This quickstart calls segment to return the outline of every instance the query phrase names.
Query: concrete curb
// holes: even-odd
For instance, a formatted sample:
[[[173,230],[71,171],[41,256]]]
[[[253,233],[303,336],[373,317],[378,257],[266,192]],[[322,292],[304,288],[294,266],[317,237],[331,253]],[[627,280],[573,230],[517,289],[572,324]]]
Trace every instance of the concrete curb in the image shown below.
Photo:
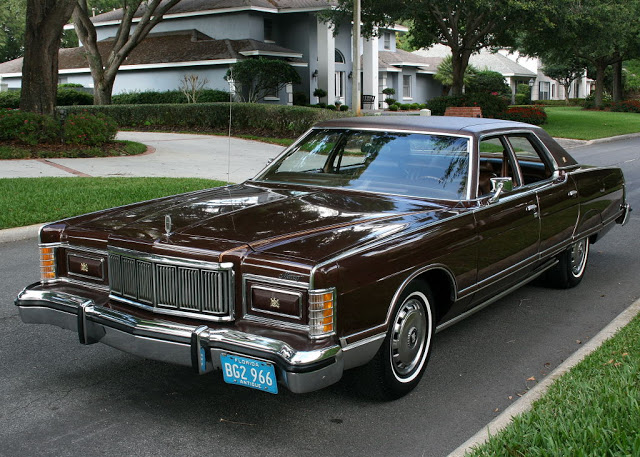
[[[597,139],[589,140],[581,140],[565,138],[555,137],[553,138],[557,141],[566,149],[572,149],[578,147],[611,142],[628,139],[631,139],[640,137],[640,132],[638,133],[634,133],[615,136]]]
[[[618,316],[586,344],[567,359],[543,380],[517,401],[511,405],[482,429],[451,453],[447,457],[462,457],[474,447],[483,444],[491,435],[495,435],[511,423],[514,417],[530,410],[533,403],[543,396],[551,385],[560,377],[601,346],[607,340],[616,334],[620,329],[628,324],[636,315],[640,314],[640,299],[638,299]]]
[[[0,243],[17,241],[37,237],[40,229],[44,224],[41,223],[29,226],[20,227],[0,230]]]

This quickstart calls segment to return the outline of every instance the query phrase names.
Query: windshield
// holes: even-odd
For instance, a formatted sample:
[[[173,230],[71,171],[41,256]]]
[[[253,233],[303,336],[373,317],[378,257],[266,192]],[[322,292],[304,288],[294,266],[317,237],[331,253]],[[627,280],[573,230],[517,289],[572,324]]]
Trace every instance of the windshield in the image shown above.
[[[256,179],[262,181],[299,184],[328,187],[338,187],[359,190],[413,196],[457,200],[466,198],[469,162],[469,138],[439,135],[393,132],[380,132],[326,129],[312,131],[295,147],[291,149]]]

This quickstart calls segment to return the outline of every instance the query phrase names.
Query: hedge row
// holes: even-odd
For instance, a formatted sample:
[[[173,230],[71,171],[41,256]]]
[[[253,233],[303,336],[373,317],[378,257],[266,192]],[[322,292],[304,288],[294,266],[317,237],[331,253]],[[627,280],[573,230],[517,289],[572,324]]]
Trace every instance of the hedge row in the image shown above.
[[[582,106],[585,100],[580,98],[570,98],[567,104],[567,100],[535,100],[531,103],[535,105],[554,106]]]
[[[426,107],[431,110],[432,115],[444,115],[445,111],[447,107],[472,107],[479,106],[482,110],[483,117],[490,118],[498,118],[507,110],[509,103],[506,97],[496,95],[480,93],[474,94],[465,94],[454,96],[444,96],[435,98],[426,102]]]
[[[499,118],[513,121],[522,122],[535,125],[541,125],[547,122],[547,115],[543,107],[539,106],[514,106],[508,108],[506,112],[501,115]]]
[[[114,119],[121,128],[141,128],[150,127],[177,130],[228,131],[231,116],[231,128],[233,133],[267,134],[271,136],[296,137],[319,121],[340,117],[348,117],[349,113],[304,107],[247,103],[198,103],[196,104],[121,105],[78,107],[58,107],[59,112],[63,110],[69,113],[84,111],[91,113],[102,113]]]
[[[69,88],[59,88],[57,95],[57,106],[78,105],[93,105],[93,96],[89,93]],[[0,92],[0,108],[15,109],[19,108],[21,91],[7,91],[5,92]]]
[[[51,116],[43,115],[11,109],[0,109],[0,141],[12,141],[33,146],[40,144],[60,144],[60,143],[95,146],[100,144],[112,142],[115,138],[118,128],[114,120],[102,114],[91,114],[80,112],[70,114],[62,121]]]
[[[182,91],[174,90],[172,91],[135,91],[122,93],[112,96],[112,104],[181,104],[189,102]],[[230,96],[228,92],[210,89],[206,89],[199,92],[197,103],[206,103],[225,102],[229,101]]]

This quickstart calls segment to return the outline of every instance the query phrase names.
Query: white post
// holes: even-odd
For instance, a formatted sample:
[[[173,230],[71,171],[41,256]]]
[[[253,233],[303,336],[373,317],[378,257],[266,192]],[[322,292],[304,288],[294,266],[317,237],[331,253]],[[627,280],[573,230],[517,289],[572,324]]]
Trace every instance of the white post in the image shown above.
[[[352,88],[352,108],[354,109],[357,116],[361,116],[361,95],[359,83],[360,83],[360,23],[361,19],[360,6],[360,0],[354,0],[353,17],[353,52],[352,59],[353,63]]]
[[[327,93],[327,104],[332,103],[335,98],[335,40],[332,27],[328,24],[318,20],[317,25],[318,59],[318,75],[315,79],[316,87],[312,87],[311,93],[317,88],[324,89]],[[312,78],[312,83],[315,81]]]
[[[373,95],[376,97],[372,109],[377,110],[378,108],[379,97],[378,92],[378,37],[373,37],[364,41],[363,52],[363,81],[362,94]]]

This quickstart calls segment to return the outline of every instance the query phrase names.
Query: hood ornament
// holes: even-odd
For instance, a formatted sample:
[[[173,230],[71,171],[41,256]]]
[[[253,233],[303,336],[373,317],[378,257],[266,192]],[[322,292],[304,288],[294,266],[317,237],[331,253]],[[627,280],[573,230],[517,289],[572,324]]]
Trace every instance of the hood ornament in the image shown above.
[[[165,215],[165,232],[167,237],[169,237],[171,233],[172,225],[171,215]]]

